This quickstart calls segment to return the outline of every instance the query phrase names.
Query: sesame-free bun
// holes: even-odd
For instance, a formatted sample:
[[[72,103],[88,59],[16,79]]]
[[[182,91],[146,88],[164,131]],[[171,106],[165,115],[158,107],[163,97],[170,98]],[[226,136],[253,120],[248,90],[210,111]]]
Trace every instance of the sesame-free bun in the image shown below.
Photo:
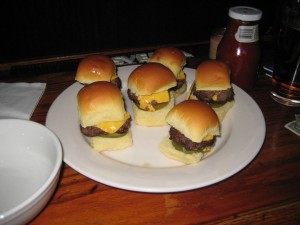
[[[174,107],[167,115],[166,119],[167,123],[176,129],[180,132],[186,137],[190,139],[194,142],[202,142],[204,137],[208,135],[220,135],[219,121],[217,116],[215,112],[206,103],[195,100],[186,100],[174,106]],[[160,142],[159,147],[160,151],[166,156],[171,159],[176,160],[185,164],[194,164],[199,162],[203,157],[206,152],[210,152],[211,146],[207,146],[203,151],[188,153],[175,149],[169,136],[167,136]]]
[[[196,100],[186,100],[174,106],[172,110],[171,109],[166,118],[167,123],[182,133],[186,137],[190,139],[194,142],[200,142],[208,135],[220,135],[219,121],[218,117],[215,112],[210,106],[203,102]]]
[[[132,92],[137,95],[149,95],[163,91],[167,90],[175,86],[176,86],[176,80],[171,70],[161,64],[157,63],[147,63],[139,66],[132,71],[128,78],[128,82],[127,84],[128,88]]]
[[[173,145],[171,140],[170,140],[169,136],[167,136],[160,142],[159,147],[160,151],[166,156],[171,159],[181,162],[185,164],[195,164],[197,163],[203,158],[204,154],[202,151],[187,154],[181,151],[176,150]]]
[[[129,147],[133,145],[132,134],[131,130],[129,130],[126,134],[122,136],[117,138],[113,138],[97,137],[91,137],[90,140],[90,144],[92,148],[98,152],[116,150],[123,149]]]
[[[220,122],[222,122],[224,119],[229,110],[234,106],[235,102],[233,99],[232,101],[230,101],[226,102],[223,106],[219,107],[214,107],[213,109],[216,113],[218,117]]]
[[[89,84],[93,82],[100,81],[111,81],[112,76],[116,74],[116,68],[114,63],[113,60],[108,57],[109,56],[102,55],[96,54],[98,55],[90,55],[81,60],[78,66],[75,78],[77,81],[83,84]]]
[[[217,60],[206,60],[199,65],[196,70],[195,78],[195,82],[196,90],[225,90],[229,88],[231,88],[230,75],[230,69],[224,62]]]
[[[98,124],[102,122],[111,121],[119,121],[124,119],[126,113],[124,103],[123,97],[121,92],[116,85],[106,81],[98,81],[85,86],[79,91],[77,95],[78,107],[80,122],[83,127],[92,126]]]
[[[148,61],[151,62],[155,62],[160,63],[167,67],[172,71],[176,78],[178,76],[183,67],[186,63],[186,58],[182,51],[174,47],[163,47],[154,51],[154,52],[151,56]]]

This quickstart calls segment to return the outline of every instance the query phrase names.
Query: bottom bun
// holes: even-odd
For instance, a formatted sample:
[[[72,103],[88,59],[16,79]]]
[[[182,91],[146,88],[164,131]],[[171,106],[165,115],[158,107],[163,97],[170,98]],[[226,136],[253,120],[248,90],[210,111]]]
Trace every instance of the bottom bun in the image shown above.
[[[177,150],[173,147],[172,142],[169,138],[169,136],[166,136],[161,142],[159,146],[160,150],[163,154],[169,158],[179,161],[185,164],[195,164],[199,162],[203,157],[204,155],[202,152],[196,153],[187,154],[183,152]],[[206,148],[207,151],[210,149]]]
[[[217,108],[213,108],[213,109],[216,113],[218,117],[220,122],[222,122],[225,117],[227,113],[233,106],[235,102],[233,101],[235,100],[231,101],[230,101],[226,103],[222,106]]]
[[[90,143],[92,148],[99,152],[110,150],[118,150],[126,148],[132,146],[132,144],[133,144],[131,131],[129,130],[124,136],[113,138],[98,137],[94,137],[90,138]]]
[[[146,126],[162,126],[167,125],[166,121],[165,120],[166,116],[170,110],[174,107],[175,103],[174,92],[170,93],[170,100],[168,104],[166,106],[159,110],[152,112],[146,111],[139,109],[134,103],[133,106],[134,117],[134,121],[137,125]]]

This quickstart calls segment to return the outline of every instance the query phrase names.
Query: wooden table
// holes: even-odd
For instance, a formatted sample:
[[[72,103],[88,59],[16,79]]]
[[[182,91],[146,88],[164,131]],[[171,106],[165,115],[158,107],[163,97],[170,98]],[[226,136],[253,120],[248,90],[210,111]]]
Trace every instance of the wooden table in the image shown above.
[[[194,190],[177,193],[153,194],[128,191],[110,187],[92,180],[82,175],[64,163],[63,165],[61,179],[53,197],[47,206],[30,224],[118,224],[122,225],[127,224],[135,225],[148,224],[170,224],[174,225],[193,224],[300,224],[300,137],[284,128],[284,124],[294,120],[294,113],[300,113],[300,108],[292,108],[281,105],[272,100],[269,93],[270,87],[270,80],[261,76],[253,90],[249,93],[261,108],[266,121],[266,138],[259,154],[247,167],[233,176],[216,184]],[[47,82],[47,88],[32,116],[31,120],[44,124],[48,110],[54,100],[69,86],[74,83],[74,72],[64,72],[24,77],[0,78],[0,82]],[[195,68],[199,63],[198,58],[190,58],[187,67]]]

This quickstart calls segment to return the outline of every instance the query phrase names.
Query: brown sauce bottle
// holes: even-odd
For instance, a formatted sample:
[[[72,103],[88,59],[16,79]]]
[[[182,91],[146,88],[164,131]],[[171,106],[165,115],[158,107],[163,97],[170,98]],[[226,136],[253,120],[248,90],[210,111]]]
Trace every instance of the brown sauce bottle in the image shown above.
[[[231,82],[248,92],[254,85],[257,78],[260,58],[260,52],[259,35],[258,24],[263,12],[255,8],[243,6],[229,8],[229,14],[230,20],[223,37],[217,49],[217,59],[221,60],[228,64],[231,70]]]

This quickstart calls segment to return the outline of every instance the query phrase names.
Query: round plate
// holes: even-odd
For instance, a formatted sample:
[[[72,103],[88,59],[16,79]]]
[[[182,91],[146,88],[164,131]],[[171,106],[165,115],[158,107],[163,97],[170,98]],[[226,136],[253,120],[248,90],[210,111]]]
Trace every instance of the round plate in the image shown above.
[[[228,113],[222,123],[221,130],[222,135],[218,138],[213,150],[201,161],[195,165],[186,165],[166,157],[159,151],[159,144],[164,137],[168,135],[169,126],[157,127],[142,127],[132,123],[133,146],[122,150],[98,153],[91,148],[79,130],[79,119],[77,107],[77,93],[83,86],[78,83],[74,83],[58,96],[50,108],[46,120],[46,126],[55,132],[61,141],[64,153],[64,160],[67,164],[80,173],[94,180],[113,187],[135,191],[157,193],[184,191],[199,188],[216,183],[233,175],[241,170],[252,161],[259,151],[265,138],[265,121],[261,110],[252,98],[240,88],[234,85],[235,99],[235,105]],[[133,117],[132,104],[127,95],[127,79],[132,70],[138,66],[119,67],[118,72],[123,84],[122,90],[128,111]],[[184,68],[187,78],[188,90],[194,79],[195,69]],[[177,103],[185,99],[186,93],[177,99]]]

